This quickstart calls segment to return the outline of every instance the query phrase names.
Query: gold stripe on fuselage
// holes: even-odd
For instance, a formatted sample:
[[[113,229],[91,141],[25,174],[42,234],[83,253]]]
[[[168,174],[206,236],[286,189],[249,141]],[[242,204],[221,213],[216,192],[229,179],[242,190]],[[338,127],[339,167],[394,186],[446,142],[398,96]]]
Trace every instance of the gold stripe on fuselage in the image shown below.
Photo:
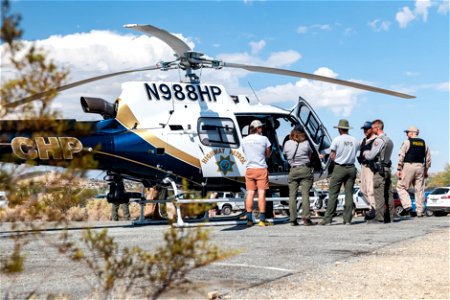
[[[174,174],[170,171],[169,171],[150,165],[134,160],[121,156],[114,154],[97,150],[93,150],[83,149],[86,151],[104,155],[120,159],[127,161],[143,166],[168,174]],[[200,184],[185,177],[177,175],[177,177],[184,179],[197,185],[201,185]]]
[[[177,148],[172,146],[154,135],[147,130],[133,130],[133,134],[134,133],[152,145],[157,148],[164,148],[166,153],[195,167],[201,168],[199,159],[182,151]],[[120,99],[118,101],[119,104],[116,119],[121,123],[127,128],[130,129],[136,127],[140,124],[127,104]]]

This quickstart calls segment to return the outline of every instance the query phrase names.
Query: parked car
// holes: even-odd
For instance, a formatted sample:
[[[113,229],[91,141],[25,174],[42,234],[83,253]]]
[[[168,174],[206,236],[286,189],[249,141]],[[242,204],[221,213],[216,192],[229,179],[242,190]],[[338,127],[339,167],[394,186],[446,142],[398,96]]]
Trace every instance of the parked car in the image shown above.
[[[353,189],[353,214],[370,210],[370,206],[367,200],[361,191],[359,186],[355,186]],[[338,196],[338,201],[336,211],[337,215],[342,213],[344,209],[345,197],[345,191],[342,191]],[[324,199],[323,203],[323,207],[316,209],[317,213],[320,215],[324,215],[324,214],[326,210],[329,198],[329,196],[328,196]]]
[[[310,209],[311,211],[315,211],[317,209],[322,207],[322,203],[324,198],[326,194],[313,188],[312,190],[311,188],[309,195]],[[278,203],[274,203],[274,210],[276,210],[281,211],[287,215],[289,215],[289,205],[288,201],[281,201]],[[297,211],[299,216],[301,215],[302,209],[302,196],[300,190],[297,194]]]
[[[427,188],[424,193],[425,202],[424,203],[424,214],[427,216],[433,216],[434,212],[428,209],[427,206],[428,200],[428,196],[435,188],[433,187],[431,188]],[[414,217],[417,215],[415,197],[415,190],[413,189],[409,189],[408,193],[410,197],[412,207],[410,215]],[[396,214],[399,215],[404,209],[401,203],[401,201],[397,191],[394,191],[394,206],[396,210]]]
[[[0,191],[0,208],[6,208],[8,205],[8,200],[6,194],[6,192],[4,191]]]
[[[428,195],[427,204],[427,209],[431,211],[436,215],[447,215],[450,211],[450,186],[446,186],[448,187],[440,187],[436,188]]]
[[[239,202],[232,201],[228,202],[218,202],[217,205],[217,214],[228,215],[229,215],[233,212],[239,210],[244,210],[245,208],[245,202]],[[236,194],[232,192],[218,192],[216,198],[219,199],[224,199],[243,198],[245,197],[244,193],[236,193]]]

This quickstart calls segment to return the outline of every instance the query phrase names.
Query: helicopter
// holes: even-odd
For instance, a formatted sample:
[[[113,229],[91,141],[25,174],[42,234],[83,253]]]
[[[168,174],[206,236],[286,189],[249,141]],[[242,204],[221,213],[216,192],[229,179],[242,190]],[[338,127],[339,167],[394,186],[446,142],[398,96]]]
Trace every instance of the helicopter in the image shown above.
[[[0,121],[0,161],[20,164],[30,162],[40,165],[58,165],[90,153],[97,163],[95,168],[106,171],[105,179],[109,184],[108,201],[114,203],[128,202],[123,180],[127,179],[142,183],[146,188],[158,184],[163,185],[164,179],[168,177],[179,183],[185,179],[189,189],[201,191],[204,195],[207,191],[240,191],[245,184],[245,167],[247,159],[242,149],[242,139],[249,134],[249,124],[254,120],[260,120],[264,125],[264,133],[272,143],[271,154],[268,163],[270,189],[277,190],[282,194],[287,194],[288,163],[282,152],[283,142],[293,127],[303,126],[313,151],[312,164],[315,180],[326,178],[331,161],[329,149],[332,140],[327,130],[308,102],[300,96],[296,105],[289,110],[270,105],[251,102],[247,96],[230,94],[221,84],[201,83],[196,71],[206,68],[220,70],[224,68],[243,69],[247,71],[303,78],[351,87],[408,99],[414,96],[359,83],[291,70],[270,67],[227,62],[210,58],[199,52],[193,51],[183,40],[164,30],[151,25],[128,24],[123,27],[162,39],[174,51],[175,59],[171,61],[163,61],[151,66],[106,74],[60,86],[55,92],[62,91],[96,81],[125,74],[137,72],[179,70],[185,72],[185,78],[179,82],[157,81],[153,82],[137,81],[123,82],[120,96],[112,103],[100,98],[81,96],[79,101],[84,112],[102,116],[103,120],[93,121],[79,121],[72,119],[54,120],[64,130],[53,133],[51,129],[41,136],[36,135],[31,128],[19,130],[22,121]],[[42,97],[55,90],[38,93],[7,104],[10,109]]]

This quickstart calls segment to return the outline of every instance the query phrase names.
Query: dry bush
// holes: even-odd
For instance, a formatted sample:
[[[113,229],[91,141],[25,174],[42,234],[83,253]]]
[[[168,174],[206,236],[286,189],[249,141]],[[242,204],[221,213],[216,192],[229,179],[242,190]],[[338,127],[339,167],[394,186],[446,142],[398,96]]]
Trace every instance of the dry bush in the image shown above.
[[[71,207],[67,212],[66,216],[67,220],[72,221],[87,221],[88,219],[88,212],[86,208],[81,207],[77,206],[78,207]]]

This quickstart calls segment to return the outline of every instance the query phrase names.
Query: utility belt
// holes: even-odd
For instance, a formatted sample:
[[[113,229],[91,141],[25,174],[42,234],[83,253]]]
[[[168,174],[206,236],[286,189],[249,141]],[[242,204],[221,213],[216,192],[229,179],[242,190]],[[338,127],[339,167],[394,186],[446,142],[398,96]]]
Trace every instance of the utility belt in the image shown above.
[[[363,165],[367,166],[369,163],[370,162],[366,159],[360,156],[358,156],[357,159],[360,164]]]
[[[311,162],[307,162],[309,163],[299,165],[291,166],[291,169],[296,168],[302,167],[306,167],[310,168],[312,166]]]
[[[383,178],[385,175],[385,168],[390,168],[392,164],[391,160],[387,163],[376,161],[369,161],[368,164],[369,167],[374,174],[379,173]]]
[[[336,165],[346,167],[350,167],[355,165],[353,164],[343,164],[335,163]]]

